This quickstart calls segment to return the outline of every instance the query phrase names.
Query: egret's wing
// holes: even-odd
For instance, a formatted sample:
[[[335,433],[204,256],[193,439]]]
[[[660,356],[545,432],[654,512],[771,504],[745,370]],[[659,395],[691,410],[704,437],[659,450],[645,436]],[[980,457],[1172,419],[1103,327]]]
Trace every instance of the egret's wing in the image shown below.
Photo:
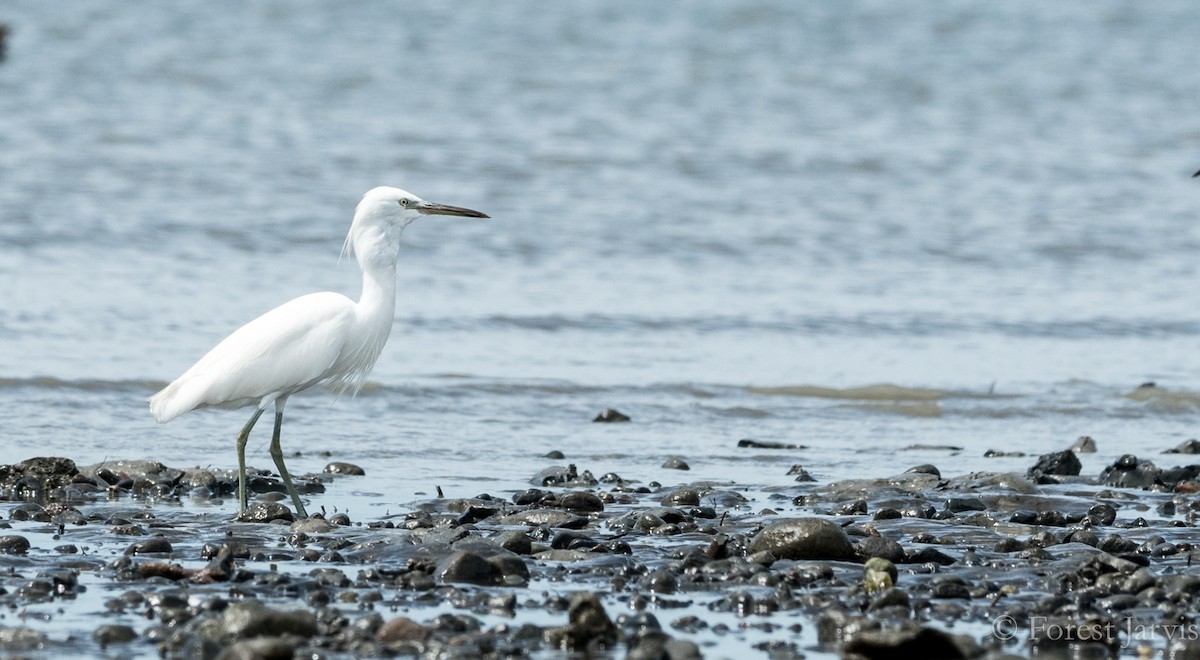
[[[316,293],[295,299],[268,312],[244,325],[221,342],[169,386],[150,399],[151,408],[157,420],[163,422],[197,407],[210,406],[239,406],[257,404],[265,397],[293,393],[331,376],[329,372],[342,350],[353,324],[354,302],[344,296],[334,293]]]

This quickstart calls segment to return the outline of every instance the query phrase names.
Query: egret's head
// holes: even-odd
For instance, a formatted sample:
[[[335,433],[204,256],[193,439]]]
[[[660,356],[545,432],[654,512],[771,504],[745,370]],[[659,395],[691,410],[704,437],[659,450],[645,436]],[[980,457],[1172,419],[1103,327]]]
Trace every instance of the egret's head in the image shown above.
[[[364,261],[395,261],[398,251],[398,236],[408,224],[425,215],[446,215],[481,218],[489,218],[486,214],[469,209],[429,202],[399,188],[380,186],[367,192],[357,206],[352,225],[346,241],[346,248],[352,250],[365,267]]]

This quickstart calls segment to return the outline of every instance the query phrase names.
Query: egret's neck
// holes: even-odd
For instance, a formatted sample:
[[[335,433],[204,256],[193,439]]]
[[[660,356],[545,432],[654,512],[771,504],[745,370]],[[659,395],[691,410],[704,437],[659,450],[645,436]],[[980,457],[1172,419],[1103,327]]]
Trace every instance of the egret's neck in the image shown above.
[[[396,290],[396,271],[395,262],[384,264],[364,263],[362,291],[357,305],[361,319],[372,321],[381,325],[384,333],[389,331],[394,317]]]

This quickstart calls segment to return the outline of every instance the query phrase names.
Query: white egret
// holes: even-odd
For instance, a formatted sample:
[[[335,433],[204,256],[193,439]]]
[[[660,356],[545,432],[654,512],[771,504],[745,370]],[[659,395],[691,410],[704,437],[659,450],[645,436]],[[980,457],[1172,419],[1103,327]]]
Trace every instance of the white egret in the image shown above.
[[[291,395],[323,382],[340,391],[358,391],[382,351],[393,325],[400,235],[407,225],[424,215],[446,215],[485,218],[490,216],[473,210],[429,202],[398,188],[378,187],[367,192],[357,206],[344,249],[352,250],[363,272],[362,292],[358,302],[335,292],[314,293],[291,300],[240,327],[200,359],[194,366],[149,399],[150,410],[160,424],[194,409],[211,406],[228,408],[257,407],[237,437],[239,513],[247,508],[245,447],[251,430],[267,406],[274,404],[275,424],[269,451],[300,517],[307,515],[284,463],[279,439],[285,404]]]

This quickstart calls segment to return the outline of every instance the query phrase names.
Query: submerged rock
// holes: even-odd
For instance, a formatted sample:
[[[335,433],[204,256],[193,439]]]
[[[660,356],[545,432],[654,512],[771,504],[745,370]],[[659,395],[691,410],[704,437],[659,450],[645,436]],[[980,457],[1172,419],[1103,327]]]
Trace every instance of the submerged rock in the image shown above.
[[[593,420],[593,422],[605,423],[624,422],[630,422],[631,418],[618,410],[611,408],[606,408],[599,413]]]

